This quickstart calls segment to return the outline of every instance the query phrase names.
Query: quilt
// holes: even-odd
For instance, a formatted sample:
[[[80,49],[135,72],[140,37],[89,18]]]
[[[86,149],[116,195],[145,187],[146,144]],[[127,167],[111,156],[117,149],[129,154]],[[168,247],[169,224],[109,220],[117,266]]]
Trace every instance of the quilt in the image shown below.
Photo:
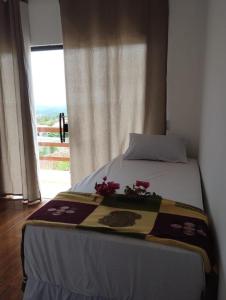
[[[38,226],[68,227],[78,229],[92,230],[104,233],[121,235],[131,237],[142,239],[147,241],[181,248],[196,252],[202,256],[206,273],[210,273],[212,270],[213,255],[212,254],[208,223],[208,219],[206,215],[201,209],[174,201],[157,197],[153,198],[138,196],[134,197],[117,194],[109,196],[104,196],[87,193],[61,192],[54,199],[50,201],[27,218],[24,228],[24,230],[27,224]]]

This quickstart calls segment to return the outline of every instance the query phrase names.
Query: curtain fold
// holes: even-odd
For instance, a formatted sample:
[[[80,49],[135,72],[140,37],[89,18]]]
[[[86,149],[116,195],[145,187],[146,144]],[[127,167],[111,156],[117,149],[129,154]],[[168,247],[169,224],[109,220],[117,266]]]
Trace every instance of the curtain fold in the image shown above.
[[[71,154],[71,160],[72,182],[76,182],[124,151],[128,141],[128,132],[161,134],[165,134],[166,94],[166,70],[168,23],[168,0],[116,0],[112,1],[100,0],[60,0],[63,34],[69,126]]]
[[[6,2],[0,1],[0,194],[22,195],[23,199],[32,202],[40,199],[37,171],[35,141],[35,134],[34,130],[35,126],[34,115],[32,109],[31,92],[29,78],[29,67],[28,56],[25,51],[20,14],[20,1],[16,0],[10,0]]]

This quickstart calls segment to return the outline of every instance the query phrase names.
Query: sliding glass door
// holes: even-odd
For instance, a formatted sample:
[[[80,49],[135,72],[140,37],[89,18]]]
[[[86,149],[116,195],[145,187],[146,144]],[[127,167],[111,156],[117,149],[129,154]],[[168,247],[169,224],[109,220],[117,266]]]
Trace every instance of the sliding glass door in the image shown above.
[[[70,186],[70,166],[69,143],[67,123],[67,113],[66,98],[63,49],[60,47],[34,47],[31,52],[32,72],[33,88],[35,105],[37,129],[37,136],[39,151],[39,162],[40,170],[39,175],[42,197],[47,198],[51,198],[58,192],[68,189]]]

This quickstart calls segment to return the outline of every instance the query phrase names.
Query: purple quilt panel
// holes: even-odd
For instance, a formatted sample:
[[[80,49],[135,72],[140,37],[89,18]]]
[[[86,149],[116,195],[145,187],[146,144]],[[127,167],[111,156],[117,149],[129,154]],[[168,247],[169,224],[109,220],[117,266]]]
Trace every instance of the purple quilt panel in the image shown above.
[[[29,220],[39,220],[53,222],[58,222],[77,225],[84,221],[97,207],[97,205],[88,204],[76,202],[59,200],[52,200],[46,204],[31,215],[28,219]]]
[[[204,249],[208,254],[210,258],[212,257],[211,248],[209,237],[209,230],[207,224],[203,221],[199,219],[177,215],[171,214],[162,213],[158,213],[158,215],[153,228],[149,234],[157,237],[169,239],[173,239],[178,241],[194,245]]]

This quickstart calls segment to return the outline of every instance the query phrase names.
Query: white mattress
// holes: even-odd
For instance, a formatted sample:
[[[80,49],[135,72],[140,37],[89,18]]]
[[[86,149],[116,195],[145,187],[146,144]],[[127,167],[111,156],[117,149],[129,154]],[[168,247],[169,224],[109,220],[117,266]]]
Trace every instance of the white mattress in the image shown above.
[[[25,270],[28,276],[28,281],[23,300],[69,300],[179,300],[200,300],[201,294],[205,286],[205,278],[202,259],[197,253],[173,247],[156,244],[142,240],[81,230],[69,230],[61,228],[40,227],[29,225],[26,229],[24,242],[25,262]],[[186,164],[143,161],[124,161],[119,157],[92,174],[80,183],[72,187],[72,191],[93,192],[95,183],[101,181],[103,176],[107,176],[109,180],[120,182],[122,186],[134,183],[136,179],[150,181],[151,189],[166,198],[184,202],[202,208],[202,200],[198,166],[195,160],[191,160]]]
[[[170,163],[153,161],[139,160],[123,160],[121,155],[119,156],[77,184],[72,187],[71,191],[88,192],[95,192],[94,186],[96,182],[101,182],[103,177],[107,176],[109,181],[115,181],[121,184],[121,188],[118,192],[123,192],[123,188],[127,185],[132,185],[137,180],[150,181],[150,190],[160,194],[163,198],[170,199],[192,205],[197,207],[203,209],[202,196],[199,169],[196,160],[190,158],[187,163]]]

